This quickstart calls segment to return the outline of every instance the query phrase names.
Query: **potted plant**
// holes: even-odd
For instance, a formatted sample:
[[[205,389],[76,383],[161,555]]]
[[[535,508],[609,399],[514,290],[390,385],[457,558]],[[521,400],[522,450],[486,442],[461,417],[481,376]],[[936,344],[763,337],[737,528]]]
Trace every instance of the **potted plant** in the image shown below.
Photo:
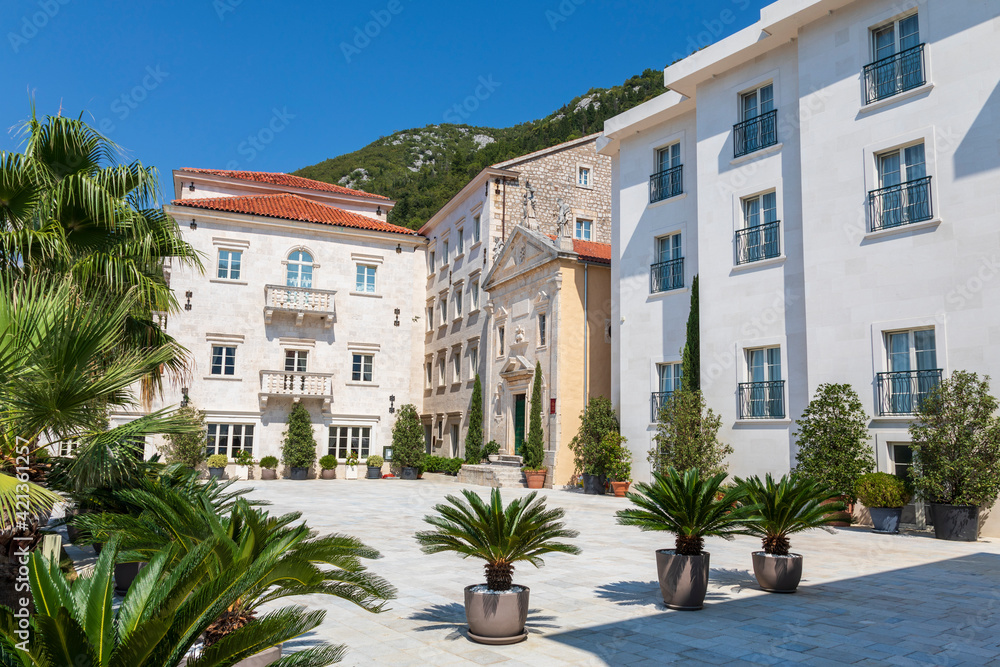
[[[914,458],[913,472],[915,489],[923,500],[930,502],[935,534],[938,539],[968,541],[977,541],[981,508],[992,506],[1000,492],[1000,420],[996,415],[998,402],[990,393],[988,375],[981,380],[977,374],[964,371],[956,371],[919,404],[916,422],[910,428]]]
[[[757,476],[744,480],[737,478],[737,487],[743,490],[746,500],[745,508],[753,513],[745,523],[746,532],[761,537],[763,550],[752,554],[754,572],[758,582],[765,591],[781,593],[794,593],[801,579],[802,569],[802,555],[790,553],[789,535],[815,528],[824,527],[837,520],[836,512],[843,509],[843,503],[837,499],[841,493],[826,484],[795,473],[784,476],[776,483],[769,473],[763,481]]]
[[[424,517],[434,530],[417,532],[416,537],[424,552],[429,554],[452,551],[464,558],[472,557],[485,561],[486,583],[465,587],[465,606],[470,638],[476,642],[495,645],[516,643],[527,639],[525,628],[530,592],[529,587],[513,584],[514,563],[529,562],[537,567],[544,565],[541,556],[548,553],[579,554],[579,547],[556,540],[577,537],[576,531],[566,529],[561,521],[565,513],[561,508],[547,509],[544,498],[537,498],[537,491],[514,500],[504,507],[499,489],[493,488],[488,504],[472,490],[462,490],[465,499],[450,495],[434,508],[436,515]]]
[[[418,478],[420,472],[419,467],[424,455],[424,443],[423,428],[415,406],[407,403],[399,408],[397,420],[392,429],[393,457],[393,462],[401,467],[401,478],[405,480],[414,480]]]
[[[366,461],[367,470],[366,479],[381,479],[382,475],[382,466],[384,463],[383,457],[379,455],[370,455]]]
[[[357,469],[359,462],[359,456],[357,450],[351,450],[348,455],[346,461],[346,470],[345,479],[352,479],[356,480],[358,477],[358,473]]]
[[[338,465],[338,461],[335,455],[328,454],[319,458],[318,463],[321,469],[321,479],[335,479],[336,475],[336,469]]]
[[[544,465],[544,440],[541,415],[542,409],[542,374],[540,362],[536,362],[529,419],[529,432],[522,451],[523,463],[522,471],[529,489],[539,489],[543,487],[548,469]]]
[[[610,483],[615,497],[624,497],[631,483],[631,451],[623,444],[628,440],[619,434],[611,432],[605,436],[608,448],[615,447],[616,451],[612,459],[609,470]]]
[[[600,446],[605,435],[610,432],[618,433],[620,429],[619,422],[610,399],[601,396],[591,398],[581,416],[581,422],[577,434],[570,443],[570,447],[574,454],[574,460],[577,472],[582,474],[584,493],[603,495],[605,491],[607,470],[609,462],[606,457],[606,451]]]
[[[620,510],[616,513],[618,524],[636,526],[645,531],[665,531],[675,534],[675,548],[656,550],[658,578],[663,599],[668,608],[680,610],[697,610],[703,607],[709,579],[710,554],[703,550],[704,538],[715,536],[731,539],[733,535],[745,532],[743,525],[750,509],[740,503],[745,493],[740,487],[732,487],[717,501],[716,495],[726,477],[725,472],[703,477],[695,467],[682,473],[670,467],[664,473],[654,472],[652,484],[636,483],[635,490],[625,496],[638,507]]]
[[[235,464],[243,468],[243,472],[245,479],[250,480],[251,478],[250,472],[255,462],[251,453],[245,450],[240,450],[234,458]]]
[[[298,402],[288,416],[282,451],[283,463],[290,468],[290,477],[294,480],[306,480],[309,468],[316,460],[316,452],[317,444],[314,437],[310,414],[302,404]]]
[[[912,495],[909,491],[905,482],[894,475],[882,472],[862,474],[855,487],[855,497],[868,508],[873,525],[873,532],[884,533],[898,533],[903,508],[910,500]]]
[[[211,478],[216,479],[221,479],[223,475],[229,459],[223,454],[214,454],[207,458],[207,464]]]
[[[264,480],[272,480],[277,479],[276,470],[279,464],[277,457],[271,456],[266,456],[261,459],[259,463],[261,470],[261,478]]]

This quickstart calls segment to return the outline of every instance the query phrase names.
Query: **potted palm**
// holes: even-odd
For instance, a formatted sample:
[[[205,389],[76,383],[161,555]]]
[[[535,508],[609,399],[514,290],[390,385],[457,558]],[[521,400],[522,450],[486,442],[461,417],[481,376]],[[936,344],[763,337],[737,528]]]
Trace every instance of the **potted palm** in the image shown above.
[[[485,561],[486,583],[465,587],[465,606],[470,639],[480,643],[496,645],[520,642],[527,638],[525,627],[530,592],[529,587],[513,584],[514,563],[528,562],[537,567],[544,565],[541,556],[548,553],[579,554],[579,547],[556,540],[576,537],[578,532],[564,528],[562,521],[565,512],[560,508],[549,509],[535,491],[504,506],[499,489],[493,488],[488,504],[472,490],[463,490],[464,499],[449,494],[445,502],[435,506],[436,515],[424,517],[434,530],[417,532],[416,538],[425,553],[454,552],[464,558],[472,557]]]
[[[346,468],[345,479],[358,479],[358,473],[357,469],[359,461],[358,451],[352,450],[348,455],[346,462]]]
[[[321,475],[322,479],[335,479],[336,475],[336,470],[338,463],[337,459],[335,455],[328,454],[319,458],[318,463],[321,469]]]
[[[740,487],[731,487],[717,500],[717,495],[726,477],[725,472],[703,477],[698,469],[692,468],[682,473],[670,467],[664,473],[654,472],[651,484],[639,483],[625,496],[637,507],[620,510],[616,513],[618,524],[636,526],[645,531],[663,531],[675,534],[675,548],[656,550],[658,578],[663,599],[668,608],[680,610],[697,610],[702,608],[707,590],[710,568],[710,554],[703,549],[705,537],[718,537],[729,539],[746,531],[743,526],[750,509],[740,503],[745,493]]]
[[[382,466],[384,463],[384,458],[379,455],[370,455],[366,461],[367,472],[366,477],[368,479],[381,479],[382,475]]]
[[[855,495],[868,509],[873,525],[873,532],[884,533],[898,533],[903,507],[911,500],[911,495],[904,481],[893,475],[882,472],[864,474],[860,477],[855,487]]]
[[[279,464],[277,457],[271,456],[266,456],[261,459],[259,463],[261,470],[261,478],[264,480],[272,480],[277,479],[276,470]]]
[[[762,537],[762,551],[752,553],[754,572],[758,582],[765,591],[781,593],[794,593],[801,579],[802,571],[802,555],[790,553],[789,535],[815,528],[826,527],[838,519],[836,512],[844,510],[840,491],[825,484],[795,473],[783,476],[777,483],[769,473],[763,481],[757,476],[744,480],[737,478],[737,487],[744,490],[746,501],[745,508],[753,513],[745,523],[746,532]]]
[[[208,457],[207,464],[211,478],[216,479],[221,479],[223,475],[229,459],[223,454],[215,454]]]
[[[309,468],[316,460],[316,452],[317,444],[314,437],[310,415],[302,404],[298,402],[289,415],[282,450],[283,461],[290,469],[290,477],[294,480],[305,480],[308,475]]]

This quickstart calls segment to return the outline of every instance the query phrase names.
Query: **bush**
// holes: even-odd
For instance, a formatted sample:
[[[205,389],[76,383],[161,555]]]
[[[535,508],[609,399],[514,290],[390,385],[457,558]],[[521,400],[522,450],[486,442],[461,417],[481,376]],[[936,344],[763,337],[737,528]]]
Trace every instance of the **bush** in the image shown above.
[[[234,463],[241,466],[250,466],[254,465],[254,461],[251,452],[244,450],[240,450],[234,457]]]
[[[854,502],[854,490],[860,475],[874,471],[875,461],[869,444],[868,417],[856,392],[847,384],[821,384],[797,423],[799,430],[795,434],[799,447],[795,471],[831,487],[842,495],[850,502]]]
[[[208,457],[207,460],[207,466],[211,468],[223,468],[228,464],[228,459],[226,455],[220,454],[216,454]]]
[[[332,470],[337,468],[338,462],[336,455],[327,454],[319,458],[318,464],[322,470]]]
[[[381,467],[384,463],[384,458],[379,455],[370,455],[365,462],[368,467]]]
[[[309,468],[316,460],[316,452],[317,444],[314,437],[310,414],[300,402],[293,409],[289,414],[282,451],[283,461],[288,467],[303,468]]]
[[[177,415],[193,424],[197,430],[189,433],[172,434],[167,436],[165,444],[162,449],[162,453],[167,463],[172,464],[180,464],[192,468],[196,467],[206,460],[207,453],[206,451],[207,433],[204,413],[189,405],[177,410]]]
[[[418,467],[424,455],[424,439],[423,428],[418,414],[414,405],[406,404],[399,409],[398,416],[392,431],[393,455],[393,462],[402,467]]]
[[[477,373],[475,380],[469,411],[469,422],[465,445],[465,461],[470,464],[479,464],[483,457],[482,436],[483,405],[481,379]]]
[[[854,489],[854,496],[868,508],[900,508],[906,505],[910,500],[912,495],[903,481],[891,474],[878,472],[861,475]]]
[[[661,471],[674,468],[680,471],[696,468],[706,477],[726,472],[725,458],[734,451],[732,447],[719,441],[718,432],[721,426],[721,417],[706,406],[703,394],[699,391],[682,391],[674,392],[660,409],[653,448],[649,452],[648,460],[656,470]]]
[[[598,475],[607,474],[610,462],[602,457],[601,443],[606,433],[620,433],[619,421],[610,400],[602,395],[590,399],[589,403],[581,414],[581,423],[577,434],[570,443],[570,447],[574,454],[574,461],[577,472]]]
[[[500,452],[500,445],[494,440],[492,440],[484,447],[482,455],[482,459],[487,459],[491,455],[498,455]]]
[[[607,457],[610,462],[608,469],[608,476],[612,481],[625,482],[631,481],[631,466],[632,456],[631,452],[625,445],[627,439],[616,433],[607,433],[602,441],[601,446],[607,453]]]
[[[271,456],[265,456],[260,460],[259,464],[262,469],[276,470],[279,464],[277,457]]]
[[[355,450],[351,450],[348,455],[345,462],[347,466],[357,466],[359,462],[359,453]]]
[[[523,449],[523,457],[524,469],[531,471],[545,470],[544,461],[544,443],[541,414],[542,410],[542,374],[540,362],[536,362],[536,366],[533,385],[529,422],[529,433]]]
[[[457,475],[465,461],[462,457],[451,458],[441,457],[430,455],[425,455],[420,466],[422,472],[431,472],[444,473],[452,475]]]
[[[935,503],[989,507],[995,502],[1000,491],[1000,421],[995,414],[998,406],[997,400],[990,394],[989,375],[980,380],[978,374],[956,370],[949,380],[945,380],[921,405],[917,414],[918,421],[910,426],[914,458],[914,485],[922,498]]]

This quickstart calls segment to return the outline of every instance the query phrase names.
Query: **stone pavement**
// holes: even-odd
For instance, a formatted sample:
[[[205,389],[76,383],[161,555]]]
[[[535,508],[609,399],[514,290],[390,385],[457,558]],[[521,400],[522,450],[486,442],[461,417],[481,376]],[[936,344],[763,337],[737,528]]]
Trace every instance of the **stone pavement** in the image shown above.
[[[628,505],[626,500],[562,490],[542,490],[551,504],[566,508],[568,526],[580,531],[581,556],[546,556],[544,568],[519,565],[514,580],[531,588],[530,638],[522,644],[491,648],[470,642],[465,635],[463,587],[483,580],[480,563],[450,554],[422,555],[413,537],[434,504],[463,488],[488,489],[427,481],[377,480],[241,481],[256,487],[251,497],[271,500],[275,514],[299,510],[314,530],[355,535],[384,554],[369,568],[390,580],[400,591],[387,612],[374,616],[342,601],[310,596],[299,598],[304,604],[329,610],[323,627],[289,647],[306,646],[317,638],[349,645],[345,665],[658,665],[670,662],[693,664],[815,664],[973,665],[1000,664],[1000,539],[968,543],[942,542],[924,533],[891,536],[873,534],[864,529],[838,529],[832,534],[819,530],[792,537],[793,551],[805,555],[803,583],[795,595],[767,594],[758,589],[751,570],[750,553],[760,547],[756,538],[708,539],[713,580],[704,611],[670,612],[662,605],[655,574],[654,549],[673,546],[672,536],[615,525],[614,510]],[[527,494],[527,489],[502,489],[505,498]]]

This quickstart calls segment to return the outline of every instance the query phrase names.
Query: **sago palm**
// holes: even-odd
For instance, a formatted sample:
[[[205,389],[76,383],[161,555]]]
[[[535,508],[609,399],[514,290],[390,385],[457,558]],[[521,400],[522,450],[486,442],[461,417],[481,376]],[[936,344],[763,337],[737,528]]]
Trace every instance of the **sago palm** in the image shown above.
[[[425,553],[454,552],[465,558],[471,557],[485,560],[486,586],[493,591],[505,591],[511,589],[515,562],[527,562],[537,567],[544,565],[542,555],[550,553],[579,554],[579,547],[556,540],[576,537],[579,532],[565,528],[562,521],[564,510],[560,508],[549,509],[536,492],[512,501],[505,508],[499,490],[494,487],[488,502],[471,490],[462,490],[464,499],[451,495],[446,497],[447,502],[438,504],[434,508],[438,515],[424,517],[425,521],[435,527],[435,530],[417,532],[416,538]]]
[[[677,555],[701,555],[705,537],[719,537],[727,539],[745,532],[744,523],[751,509],[740,504],[745,492],[737,486],[724,491],[719,499],[720,489],[726,477],[726,473],[704,476],[695,468],[680,472],[671,467],[663,473],[654,472],[652,483],[637,483],[634,490],[625,495],[637,507],[620,510],[616,513],[618,524],[636,526],[645,531],[663,531],[675,534],[675,547]]]
[[[784,556],[789,554],[790,546],[789,535],[815,528],[823,527],[839,519],[837,513],[844,510],[844,503],[839,500],[840,493],[826,485],[801,475],[789,473],[776,482],[769,473],[763,480],[756,476],[744,480],[737,478],[737,485],[745,491],[752,515],[746,526],[747,531],[762,538],[763,551],[768,554]]]

